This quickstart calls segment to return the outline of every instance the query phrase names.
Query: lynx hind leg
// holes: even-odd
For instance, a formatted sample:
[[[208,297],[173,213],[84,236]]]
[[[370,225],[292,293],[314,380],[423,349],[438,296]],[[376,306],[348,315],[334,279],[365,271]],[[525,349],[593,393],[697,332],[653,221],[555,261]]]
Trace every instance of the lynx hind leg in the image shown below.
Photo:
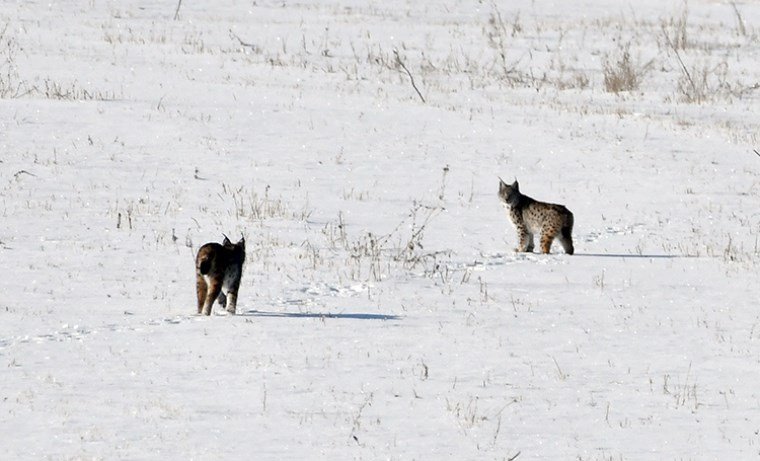
[[[212,278],[207,282],[208,286],[207,295],[204,302],[202,313],[204,315],[209,316],[211,313],[214,301],[218,298],[221,291],[222,285],[221,281],[217,279]]]
[[[196,285],[197,295],[197,313],[201,315],[205,301],[206,300],[208,287],[202,275],[197,275]]]
[[[574,254],[574,248],[572,240],[572,223],[562,228],[560,233],[559,240],[564,249],[566,254],[570,255]]]
[[[225,307],[226,307],[227,303],[227,298],[222,289],[216,299],[220,306]]]
[[[237,292],[232,292],[232,291],[227,294],[226,303],[226,308],[227,312],[231,314],[235,314],[236,310]]]
[[[541,252],[544,254],[549,254],[551,247],[552,243],[559,230],[553,227],[548,227],[542,231],[540,242],[541,248]]]

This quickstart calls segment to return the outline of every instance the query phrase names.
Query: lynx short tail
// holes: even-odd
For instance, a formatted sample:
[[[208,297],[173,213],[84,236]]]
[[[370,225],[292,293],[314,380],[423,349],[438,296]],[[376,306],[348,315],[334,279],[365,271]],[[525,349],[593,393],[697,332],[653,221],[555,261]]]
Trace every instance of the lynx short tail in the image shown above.
[[[210,259],[204,258],[199,261],[198,268],[198,270],[201,275],[207,275],[209,272],[211,268],[212,263]]]

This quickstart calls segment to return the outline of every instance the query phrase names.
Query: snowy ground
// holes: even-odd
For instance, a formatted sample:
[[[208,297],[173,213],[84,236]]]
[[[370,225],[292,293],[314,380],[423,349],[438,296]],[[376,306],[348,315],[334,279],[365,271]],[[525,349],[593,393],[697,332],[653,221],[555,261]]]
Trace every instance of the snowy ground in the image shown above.
[[[632,460],[753,459],[760,453],[760,207],[760,88],[760,3],[698,0],[685,2],[469,2],[218,2],[185,0],[175,20],[176,2],[3,2],[0,6],[0,259],[6,272],[0,279],[0,459],[401,459]],[[575,256],[515,254],[516,236],[496,196],[498,178],[518,179],[525,194],[566,205],[575,213]],[[221,241],[221,233],[247,237],[248,257],[236,316],[195,317],[193,254],[206,241]],[[614,92],[615,77],[627,77],[632,89]]]

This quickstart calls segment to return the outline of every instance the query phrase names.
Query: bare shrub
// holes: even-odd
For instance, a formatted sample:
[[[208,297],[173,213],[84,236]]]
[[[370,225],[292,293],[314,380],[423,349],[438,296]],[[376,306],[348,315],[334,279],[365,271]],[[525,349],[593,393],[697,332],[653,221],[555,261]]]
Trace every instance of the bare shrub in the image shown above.
[[[582,90],[588,88],[590,83],[590,79],[584,72],[575,70],[577,71],[572,71],[570,76],[566,77],[565,78],[564,73],[553,79],[546,79],[545,82],[553,84],[558,90],[577,89]]]
[[[523,84],[527,77],[517,69],[521,59],[513,62],[508,62],[507,57],[509,51],[508,42],[523,30],[519,15],[516,15],[511,24],[504,20],[496,4],[492,3],[492,12],[491,12],[488,22],[483,31],[487,39],[489,46],[498,54],[493,67],[498,70],[498,78],[503,81],[512,86],[519,84]]]
[[[446,268],[440,261],[450,256],[450,250],[436,251],[426,250],[423,245],[424,234],[433,219],[445,209],[439,206],[430,206],[414,201],[408,215],[389,233],[379,234],[364,230],[355,237],[349,237],[342,213],[339,213],[337,221],[328,223],[321,231],[327,242],[329,251],[344,253],[346,263],[342,266],[346,271],[346,275],[355,281],[381,281],[395,270],[419,270],[426,276],[432,278],[442,275]]]
[[[634,61],[631,57],[629,46],[626,46],[618,59],[613,59],[607,58],[604,64],[603,72],[604,78],[604,87],[607,92],[618,93],[624,91],[633,91],[638,89],[645,75],[652,65],[652,61],[642,65],[639,61]]]
[[[0,31],[0,98],[19,98],[29,93],[30,91],[25,82],[20,79],[14,59],[15,53],[20,49],[17,40],[12,35],[8,34],[9,23],[6,23]]]
[[[702,103],[720,99],[741,98],[760,88],[760,84],[756,83],[748,85],[739,81],[729,82],[729,65],[725,59],[717,64],[713,64],[708,61],[700,64],[687,64],[683,59],[688,53],[683,49],[687,46],[686,35],[686,11],[678,23],[678,27],[674,29],[663,25],[662,30],[667,52],[674,57],[681,72],[677,84],[677,91],[682,101],[688,103]]]
[[[720,98],[732,95],[732,88],[728,81],[728,65],[725,61],[713,66],[707,64],[691,66],[691,68],[687,68],[680,60],[682,73],[678,80],[677,89],[682,101],[688,103],[701,103]]]
[[[64,84],[48,78],[44,80],[41,86],[31,84],[21,79],[15,61],[15,55],[21,49],[17,40],[9,31],[9,26],[7,22],[0,30],[0,99],[22,98],[29,95],[33,96],[37,95],[48,99],[85,101],[94,100],[114,100],[118,98],[115,92],[89,90],[80,86],[76,81]]]
[[[688,8],[684,4],[684,8],[679,18],[670,18],[661,22],[661,30],[667,46],[676,50],[685,50],[689,44],[687,35],[688,15]]]
[[[48,99],[78,101],[90,101],[94,100],[101,101],[112,101],[118,99],[117,93],[110,91],[98,91],[89,90],[80,86],[76,81],[65,84],[48,79],[43,80],[44,88],[35,88],[36,92]]]
[[[228,196],[232,199],[235,218],[240,218],[247,219],[251,221],[262,221],[270,219],[290,219],[298,221],[305,221],[310,216],[311,211],[306,205],[301,209],[292,209],[280,198],[270,196],[270,185],[265,186],[263,197],[254,191],[248,189],[243,186],[235,187],[222,183],[222,194],[218,195],[226,201]]]

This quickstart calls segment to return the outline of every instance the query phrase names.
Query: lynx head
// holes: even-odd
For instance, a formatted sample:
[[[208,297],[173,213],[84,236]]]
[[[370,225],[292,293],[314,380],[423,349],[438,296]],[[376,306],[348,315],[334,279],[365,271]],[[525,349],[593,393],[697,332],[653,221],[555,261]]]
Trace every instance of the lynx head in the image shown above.
[[[517,204],[521,195],[519,189],[519,185],[516,179],[511,185],[506,184],[500,177],[499,179],[500,182],[499,187],[499,197],[506,205],[513,206]]]
[[[244,236],[241,235],[241,239],[236,243],[232,243],[228,237],[223,234],[224,238],[222,245],[226,249],[231,251],[234,260],[238,261],[243,262],[245,258],[245,241]]]

